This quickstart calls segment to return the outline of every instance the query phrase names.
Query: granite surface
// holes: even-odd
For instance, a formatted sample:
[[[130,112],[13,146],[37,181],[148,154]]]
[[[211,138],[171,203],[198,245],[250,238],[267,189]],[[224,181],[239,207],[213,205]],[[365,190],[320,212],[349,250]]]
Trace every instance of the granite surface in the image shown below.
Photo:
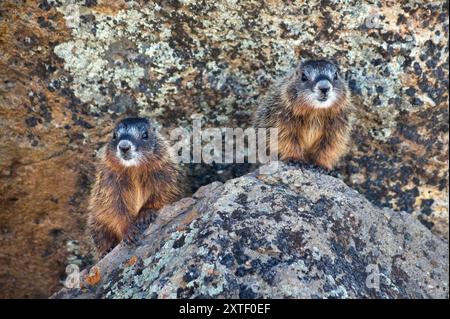
[[[119,245],[89,271],[90,275],[82,276],[80,288],[60,290],[53,298],[228,298],[305,298],[309,299],[340,298],[448,298],[448,244],[407,213],[377,208],[361,195],[337,179],[312,168],[302,166],[280,165],[279,170],[270,174],[252,173],[223,183],[217,182],[204,186],[190,198],[186,198],[160,210],[157,220],[150,226],[136,246]]]

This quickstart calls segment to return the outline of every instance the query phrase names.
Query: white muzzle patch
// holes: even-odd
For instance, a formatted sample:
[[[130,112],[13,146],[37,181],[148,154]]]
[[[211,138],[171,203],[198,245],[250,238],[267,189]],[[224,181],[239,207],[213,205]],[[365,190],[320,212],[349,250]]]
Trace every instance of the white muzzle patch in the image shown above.
[[[136,151],[136,148],[132,142],[128,140],[122,140],[118,143],[116,151],[116,155],[119,159],[122,165],[126,167],[138,166],[140,163],[139,159],[139,155]]]
[[[324,98],[320,92],[314,92],[309,100],[310,104],[315,108],[317,108],[322,109],[331,107],[336,102],[337,98],[335,93],[333,89],[331,89],[331,90],[328,94],[325,100],[321,100]]]

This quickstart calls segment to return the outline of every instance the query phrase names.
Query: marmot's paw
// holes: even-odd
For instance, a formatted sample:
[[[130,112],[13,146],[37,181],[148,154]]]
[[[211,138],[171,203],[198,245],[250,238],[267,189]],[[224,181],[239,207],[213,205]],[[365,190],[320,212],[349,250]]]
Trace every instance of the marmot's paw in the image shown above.
[[[304,162],[302,160],[294,158],[286,158],[284,161],[287,165],[298,166],[302,164],[304,164]]]
[[[147,210],[136,222],[136,226],[143,231],[145,231],[148,227],[156,218],[156,212],[152,210]]]
[[[314,164],[315,168],[321,173],[327,173],[332,170],[332,165],[331,165],[327,163],[316,163],[318,164]]]
[[[124,243],[128,245],[132,245],[137,243],[140,233],[141,235],[141,231],[136,225],[132,224],[134,225],[130,225],[123,239]]]
[[[291,158],[289,158],[284,161],[287,165],[292,166],[298,169],[309,168],[311,168],[311,165],[303,159]]]
[[[304,168],[307,169],[317,172],[317,173],[326,174],[327,170],[323,167],[315,163],[308,163],[304,165]]]
[[[105,255],[106,255],[112,251],[115,247],[116,246],[112,246],[108,248],[105,250],[104,256]]]

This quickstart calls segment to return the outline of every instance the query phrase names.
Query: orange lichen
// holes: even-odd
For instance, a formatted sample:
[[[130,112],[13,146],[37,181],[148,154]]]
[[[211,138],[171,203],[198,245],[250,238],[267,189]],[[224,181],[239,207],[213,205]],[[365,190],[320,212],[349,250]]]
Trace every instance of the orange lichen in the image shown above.
[[[93,286],[99,283],[101,279],[101,275],[100,268],[96,266],[95,266],[91,268],[87,276],[85,277],[84,282],[91,286]]]
[[[136,264],[136,263],[138,259],[138,257],[134,255],[135,256],[133,256],[126,262],[126,266],[130,267]]]

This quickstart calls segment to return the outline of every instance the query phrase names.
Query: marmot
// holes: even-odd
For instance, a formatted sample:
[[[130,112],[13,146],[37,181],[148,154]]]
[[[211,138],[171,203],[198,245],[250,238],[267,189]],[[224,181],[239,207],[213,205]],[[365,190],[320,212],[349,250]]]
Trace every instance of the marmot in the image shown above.
[[[168,146],[164,138],[157,132],[153,123],[144,118],[128,118],[119,122],[113,131],[112,138],[107,145],[98,165],[96,179],[91,195],[89,208],[88,229],[92,238],[96,251],[97,258],[102,257],[118,244],[122,240],[128,243],[135,242],[138,234],[153,220],[156,210],[178,198],[182,194],[181,183],[182,175],[178,165],[173,160]]]
[[[351,108],[348,90],[344,81],[341,77],[337,68],[332,62],[325,60],[308,60],[300,63],[297,68],[272,87],[269,90],[256,112],[254,121],[255,127],[264,128],[278,128],[278,159],[289,161],[302,161],[318,165],[329,170],[346,151],[350,132],[349,117]]]

